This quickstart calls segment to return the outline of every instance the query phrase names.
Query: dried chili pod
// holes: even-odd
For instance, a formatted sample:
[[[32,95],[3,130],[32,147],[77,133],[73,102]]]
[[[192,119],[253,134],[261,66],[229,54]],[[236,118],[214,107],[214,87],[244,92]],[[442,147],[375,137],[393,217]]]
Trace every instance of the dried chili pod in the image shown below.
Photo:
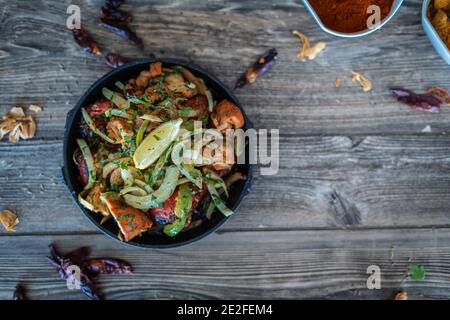
[[[131,22],[132,18],[130,14],[124,11],[111,8],[112,7],[102,7],[101,10],[101,18],[106,21],[116,22],[119,23],[123,24],[127,24]]]
[[[114,275],[127,274],[132,274],[132,266],[127,262],[123,260],[118,259],[104,258],[99,258],[95,259],[90,259],[85,261],[83,265],[84,269],[88,273],[94,276],[100,274]]]
[[[415,109],[421,110],[422,112],[438,113],[440,109],[442,102],[441,100],[430,94],[417,94],[410,90],[401,88],[391,88],[390,91],[395,98],[400,102],[405,104]]]
[[[23,287],[21,285],[17,285],[14,292],[13,296],[13,300],[27,300],[25,295],[25,291]]]
[[[121,55],[108,52],[104,56],[104,60],[107,65],[113,68],[116,68],[121,66],[127,62],[127,59]]]
[[[446,89],[442,87],[436,86],[435,87],[431,87],[427,89],[427,93],[432,95],[441,100],[443,104],[450,104],[450,92]]]
[[[69,268],[69,267],[74,266],[79,266],[72,261],[68,256],[64,257],[58,253],[54,245],[49,245],[50,251],[50,257],[47,257],[48,262],[55,268],[61,278],[66,281],[72,283],[79,282],[80,286],[80,290],[91,300],[99,300],[100,296],[96,289],[95,285],[91,279],[85,273],[80,270],[79,279],[75,278],[77,275],[73,274]],[[73,251],[71,254],[74,258],[76,256]],[[81,252],[80,250],[77,254]]]
[[[143,43],[142,39],[137,36],[137,34],[130,29],[125,25],[120,24],[116,22],[108,21],[104,19],[100,18],[99,25],[119,36],[135,44],[139,47],[141,48],[143,47]]]
[[[106,0],[105,3],[105,4],[108,8],[115,9],[116,9],[121,6],[124,2],[124,0]]]
[[[245,85],[254,83],[258,78],[266,74],[276,61],[278,54],[276,48],[271,48],[264,53],[254,64],[245,71],[237,81],[234,88],[236,89],[245,86]]]
[[[82,49],[84,51],[88,53],[99,55],[101,54],[101,50],[100,49],[95,41],[86,30],[82,28],[78,29],[73,28],[72,31],[75,40]]]

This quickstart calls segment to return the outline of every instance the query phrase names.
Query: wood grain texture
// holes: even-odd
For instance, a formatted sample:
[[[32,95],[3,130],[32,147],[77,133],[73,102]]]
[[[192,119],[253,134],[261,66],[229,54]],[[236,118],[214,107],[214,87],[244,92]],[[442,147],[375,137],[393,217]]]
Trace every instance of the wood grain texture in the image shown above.
[[[449,266],[450,142],[449,132],[450,108],[445,108],[437,116],[414,111],[393,101],[386,89],[391,86],[402,86],[419,91],[433,85],[450,86],[448,67],[437,55],[421,27],[419,13],[422,0],[407,0],[394,19],[380,31],[361,39],[340,39],[329,36],[320,30],[298,0],[204,0],[127,0],[124,8],[133,14],[132,28],[144,39],[145,48],[141,51],[95,24],[103,0],[49,1],[0,1],[0,115],[15,105],[39,104],[45,109],[38,117],[38,133],[36,139],[13,145],[0,141],[0,208],[16,209],[21,220],[16,233],[0,232],[0,299],[11,299],[14,285],[23,281],[32,299],[83,299],[82,295],[67,288],[45,261],[48,243],[56,242],[64,252],[85,244],[92,247],[94,256],[110,256],[127,259],[135,265],[136,275],[132,277],[101,277],[100,286],[108,299],[201,298],[305,298],[390,299],[399,288],[405,288],[413,299],[450,298]],[[126,247],[99,234],[78,209],[65,188],[60,175],[62,142],[66,114],[95,80],[109,71],[100,58],[82,54],[65,25],[69,3],[81,6],[82,23],[104,49],[136,59],[151,55],[189,60],[210,71],[231,87],[241,72],[267,48],[276,47],[279,52],[278,62],[268,75],[251,86],[236,92],[245,110],[258,128],[280,128],[280,172],[275,176],[266,177],[256,174],[253,191],[244,201],[237,214],[213,236],[181,249],[144,251]],[[303,63],[295,58],[300,43],[290,32],[295,29],[305,32],[313,42],[326,41],[329,48],[315,60]],[[377,263],[382,269],[382,291],[366,290],[366,267]],[[362,70],[373,81],[374,91],[365,94],[350,79],[350,70]],[[418,282],[404,280],[409,263],[422,263],[427,270],[427,280]],[[345,79],[340,90],[333,87],[335,78]],[[427,124],[433,131],[428,134],[420,133]]]
[[[269,75],[252,86],[236,92],[242,103],[257,127],[276,128],[287,134],[338,134],[418,133],[428,124],[434,132],[447,131],[450,118],[450,108],[445,108],[440,115],[425,114],[400,105],[390,97],[387,90],[389,86],[404,86],[418,91],[435,84],[450,87],[448,67],[436,54],[420,25],[419,9],[421,1],[407,1],[393,21],[380,31],[364,38],[351,40],[332,37],[320,31],[304,8],[293,1],[204,1],[200,3],[195,1],[130,1],[126,7],[134,16],[133,27],[144,40],[146,49],[140,51],[116,36],[95,25],[101,1],[78,1],[82,11],[82,22],[104,48],[134,58],[155,54],[160,57],[174,57],[192,61],[211,71],[231,87],[240,73],[268,47],[277,47],[280,59]],[[0,112],[5,112],[14,104],[40,103],[46,109],[39,118],[39,137],[61,138],[63,134],[65,115],[89,86],[108,70],[99,57],[93,57],[82,53],[65,27],[66,11],[69,1],[39,1],[30,2],[18,1],[3,1],[0,22],[0,89],[2,93]],[[303,63],[295,58],[300,43],[290,32],[296,28],[311,36],[311,42],[322,40],[328,42],[328,50],[314,61]],[[363,70],[374,82],[374,91],[366,94],[355,84],[350,81],[350,70]],[[342,89],[333,88],[335,77],[344,79]]]
[[[252,192],[243,202],[237,214],[225,225],[223,229],[317,228],[435,226],[449,225],[450,219],[448,208],[450,201],[450,137],[445,136],[343,137],[306,137],[282,136],[280,143],[280,170],[276,176],[261,176],[257,170]],[[17,229],[19,233],[82,232],[95,230],[75,205],[60,176],[62,145],[60,141],[29,141],[16,145],[0,144],[0,200],[3,206],[16,209],[20,214],[22,222]]]
[[[63,252],[67,252],[79,246],[88,245],[92,248],[91,257],[104,257],[111,256],[128,260],[135,268],[135,276],[101,276],[99,286],[107,299],[153,299],[157,298],[178,299],[200,299],[204,298],[221,299],[313,298],[390,299],[401,288],[405,289],[412,299],[450,299],[450,269],[448,264],[450,246],[449,229],[422,229],[420,230],[386,231],[382,233],[378,230],[346,231],[231,232],[216,234],[204,240],[182,248],[167,250],[153,250],[131,249],[117,242],[113,242],[102,235],[29,237],[25,236],[7,237],[0,242],[0,299],[11,299],[13,289],[17,282],[23,283],[29,292],[30,299],[84,299],[81,293],[68,290],[65,283],[47,263],[45,257],[48,253],[47,245],[54,241]],[[377,264],[382,272],[381,290],[367,290],[367,266]],[[424,265],[427,273],[424,281],[406,280],[408,267],[412,262]]]

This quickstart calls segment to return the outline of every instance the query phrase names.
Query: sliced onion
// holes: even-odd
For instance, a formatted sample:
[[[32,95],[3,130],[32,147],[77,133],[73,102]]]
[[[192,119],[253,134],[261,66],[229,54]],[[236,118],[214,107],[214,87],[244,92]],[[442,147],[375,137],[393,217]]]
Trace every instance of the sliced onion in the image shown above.
[[[146,182],[136,179],[135,178],[134,183],[135,185],[139,187],[144,189],[147,193],[150,193],[154,191]]]
[[[172,195],[177,185],[179,174],[179,169],[175,166],[171,166],[166,169],[166,173],[164,178],[159,189],[148,195],[140,197],[126,194],[123,197],[126,203],[135,208],[143,210],[149,210],[147,209],[158,207]]]
[[[134,182],[134,178],[132,173],[131,170],[122,168],[120,170],[122,179],[124,182],[125,186],[132,186]]]
[[[81,108],[82,115],[85,121],[89,127],[92,131],[103,139],[107,142],[113,144],[119,144],[119,142],[116,142],[106,135],[101,131],[97,128],[94,122],[87,112],[84,108]]]
[[[139,118],[150,121],[151,122],[157,122],[159,123],[164,121],[158,117],[154,115],[148,114],[146,114],[139,117]]]
[[[130,103],[123,97],[119,94],[108,89],[109,88],[104,87],[102,90],[102,94],[109,100],[114,104],[121,109],[128,109],[130,105]]]
[[[211,196],[213,202],[217,209],[222,212],[223,215],[227,217],[231,216],[234,212],[226,206],[222,199],[221,199],[219,194],[216,189],[212,184],[208,182],[207,185],[208,190]]]
[[[206,90],[205,94],[207,98],[208,102],[208,110],[209,112],[213,112],[214,106],[214,102],[212,94],[209,90]]]
[[[179,164],[178,167],[179,171],[191,182],[201,189],[202,187],[202,183],[203,183],[201,171],[195,168],[193,165],[189,164]]]
[[[103,179],[106,179],[110,173],[119,167],[117,163],[113,162],[110,162],[104,166],[102,170],[102,175]]]
[[[94,206],[86,200],[83,197],[81,192],[79,195],[78,193],[78,201],[82,206],[91,211],[94,211]]]
[[[130,187],[127,187],[120,190],[120,194],[122,195],[129,194],[137,196],[146,196],[147,194],[147,192],[141,188],[139,187],[134,186]]]

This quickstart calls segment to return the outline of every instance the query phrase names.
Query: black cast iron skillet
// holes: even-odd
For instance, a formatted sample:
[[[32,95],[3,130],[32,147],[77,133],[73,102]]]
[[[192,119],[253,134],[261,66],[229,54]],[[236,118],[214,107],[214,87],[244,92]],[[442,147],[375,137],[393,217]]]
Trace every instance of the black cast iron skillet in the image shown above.
[[[78,135],[78,125],[81,115],[80,108],[93,103],[102,96],[102,87],[115,88],[115,82],[120,81],[124,83],[131,78],[137,77],[142,70],[148,69],[150,63],[161,61],[165,67],[179,65],[188,69],[195,75],[202,78],[213,93],[215,100],[227,99],[235,103],[241,110],[245,119],[244,129],[254,128],[251,122],[247,117],[235,95],[218,79],[199,67],[187,62],[170,59],[163,59],[148,58],[132,62],[110,72],[94,83],[80,99],[74,109],[68,112],[66,121],[63,154],[64,167],[62,169],[63,177],[68,188],[82,212],[100,231],[112,238],[136,247],[151,248],[169,248],[188,244],[198,240],[210,234],[220,227],[228,219],[216,210],[213,214],[211,220],[206,220],[198,227],[183,232],[172,238],[158,232],[152,232],[144,233],[128,242],[124,242],[118,239],[118,226],[112,218],[100,226],[101,214],[90,212],[78,203],[77,196],[82,189],[78,179],[78,170],[72,159],[72,155],[77,147],[76,139]],[[237,165],[237,170],[243,173],[248,179],[236,182],[230,189],[230,196],[226,201],[227,206],[235,211],[245,196],[250,190],[252,179],[252,165],[248,164]],[[249,155],[247,144],[246,146],[246,155]]]

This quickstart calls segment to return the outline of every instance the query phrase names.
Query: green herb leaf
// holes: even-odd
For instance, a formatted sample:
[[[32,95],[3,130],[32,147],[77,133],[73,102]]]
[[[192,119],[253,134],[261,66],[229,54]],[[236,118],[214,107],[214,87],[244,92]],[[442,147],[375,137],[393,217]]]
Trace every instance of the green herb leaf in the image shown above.
[[[424,266],[416,264],[411,264],[409,267],[409,274],[413,280],[424,280],[426,275],[426,270]]]
[[[135,217],[135,215],[130,213],[131,214],[124,214],[120,215],[117,219],[117,221],[119,221],[123,219],[129,218],[130,219],[134,219]]]

